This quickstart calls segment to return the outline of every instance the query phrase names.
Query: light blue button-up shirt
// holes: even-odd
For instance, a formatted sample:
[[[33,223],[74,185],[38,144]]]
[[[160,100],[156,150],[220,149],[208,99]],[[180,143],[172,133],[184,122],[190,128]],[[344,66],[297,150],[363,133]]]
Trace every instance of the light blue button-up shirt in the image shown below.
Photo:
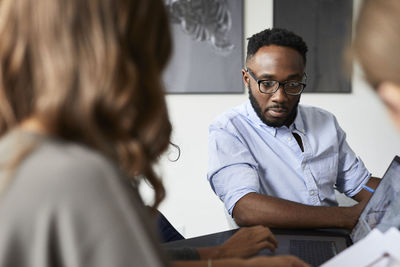
[[[213,190],[225,204],[226,208],[231,215],[236,202],[246,194],[254,192],[315,206],[338,206],[334,192],[334,188],[350,197],[358,193],[371,176],[361,160],[355,154],[346,142],[346,134],[339,126],[334,115],[320,108],[302,105],[298,105],[298,111],[295,120],[289,128],[285,126],[278,128],[270,127],[263,123],[256,114],[249,101],[219,116],[209,127],[209,168],[207,176]],[[301,137],[304,149],[303,153],[294,137],[293,132]]]

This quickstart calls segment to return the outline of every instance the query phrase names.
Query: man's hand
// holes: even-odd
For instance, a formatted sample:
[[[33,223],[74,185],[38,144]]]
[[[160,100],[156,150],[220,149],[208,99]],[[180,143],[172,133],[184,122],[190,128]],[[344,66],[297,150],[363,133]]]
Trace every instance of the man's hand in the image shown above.
[[[219,246],[215,247],[207,248],[198,248],[198,251],[202,259],[206,259],[211,258],[215,259],[226,258],[247,258],[256,255],[260,251],[267,248],[273,252],[277,247],[277,241],[268,227],[260,226],[256,226],[252,227],[247,227],[239,229],[236,233],[223,244]]]

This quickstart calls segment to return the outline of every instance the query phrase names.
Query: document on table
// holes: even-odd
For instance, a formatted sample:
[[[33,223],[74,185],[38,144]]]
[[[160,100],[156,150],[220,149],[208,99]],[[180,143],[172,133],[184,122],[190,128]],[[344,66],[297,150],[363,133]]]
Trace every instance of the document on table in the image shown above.
[[[372,267],[400,267],[400,233],[398,229],[394,228],[391,228],[383,234],[377,229],[372,230],[365,238],[359,241],[322,265],[320,267],[335,267],[340,266],[345,267],[349,266]]]

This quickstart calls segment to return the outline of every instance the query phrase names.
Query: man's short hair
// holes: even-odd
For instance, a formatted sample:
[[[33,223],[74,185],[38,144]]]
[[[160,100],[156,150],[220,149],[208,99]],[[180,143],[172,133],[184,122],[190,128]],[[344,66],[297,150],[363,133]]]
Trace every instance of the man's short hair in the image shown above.
[[[301,37],[290,31],[285,29],[277,28],[273,28],[271,29],[267,29],[255,34],[248,39],[247,53],[246,60],[247,62],[258,50],[258,49],[264,46],[273,45],[289,47],[294,49],[300,53],[303,58],[305,65],[306,63],[306,53],[308,49],[306,44]]]

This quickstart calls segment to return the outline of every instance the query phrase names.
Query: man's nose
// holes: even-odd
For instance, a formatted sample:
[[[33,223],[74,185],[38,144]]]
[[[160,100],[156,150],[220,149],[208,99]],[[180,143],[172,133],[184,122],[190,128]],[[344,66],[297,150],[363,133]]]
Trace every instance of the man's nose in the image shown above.
[[[278,89],[272,96],[272,100],[275,102],[280,102],[278,103],[284,102],[288,100],[288,97],[286,93],[283,88],[283,85],[280,84]]]

